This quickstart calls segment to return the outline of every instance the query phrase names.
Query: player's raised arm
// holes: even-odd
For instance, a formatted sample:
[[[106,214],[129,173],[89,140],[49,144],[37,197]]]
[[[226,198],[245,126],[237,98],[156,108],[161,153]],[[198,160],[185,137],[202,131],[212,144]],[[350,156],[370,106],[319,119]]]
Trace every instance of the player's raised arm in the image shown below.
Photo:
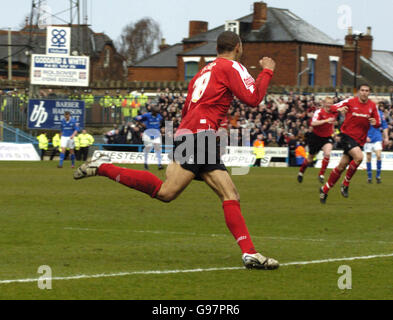
[[[256,81],[255,81],[244,66],[237,62],[233,62],[232,68],[227,72],[231,73],[227,76],[229,82],[228,86],[232,93],[243,102],[251,106],[256,106],[260,105],[264,98],[273,75],[275,67],[275,62],[270,58],[264,58],[259,62],[263,70],[259,75]]]

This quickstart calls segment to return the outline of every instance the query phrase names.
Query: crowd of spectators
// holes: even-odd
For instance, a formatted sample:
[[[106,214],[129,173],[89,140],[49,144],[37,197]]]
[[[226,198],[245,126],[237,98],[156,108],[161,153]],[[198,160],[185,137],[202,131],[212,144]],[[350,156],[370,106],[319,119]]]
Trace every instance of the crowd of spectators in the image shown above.
[[[229,110],[228,122],[225,126],[229,129],[248,129],[250,130],[251,139],[250,144],[252,144],[257,138],[262,133],[266,147],[287,147],[291,144],[306,144],[307,140],[307,135],[311,132],[310,121],[314,113],[319,106],[323,97],[316,97],[313,95],[300,95],[289,93],[290,94],[280,96],[274,95],[267,96],[262,104],[258,107],[247,106],[235,98]],[[172,121],[175,132],[181,121],[181,112],[186,99],[183,93],[174,93],[167,89],[166,90],[157,92],[156,98],[151,99],[142,112],[149,112],[152,104],[158,104],[161,109],[161,114],[165,121]],[[142,143],[141,136],[144,130],[144,125],[133,120],[111,131],[111,134],[107,135],[108,142],[118,143],[137,144]],[[390,140],[389,144],[385,146],[385,151],[393,151],[393,110],[390,99],[386,99],[378,101],[379,108],[384,111],[385,117],[389,125],[389,136]],[[338,96],[334,98],[336,103],[350,97],[349,96]],[[342,116],[337,123],[337,133],[339,133],[339,128],[343,120]],[[338,148],[339,140],[337,136],[335,140]]]
[[[235,98],[229,110],[228,121],[224,124],[227,129],[240,129],[249,129],[251,138],[249,142],[251,146],[259,135],[263,135],[265,147],[287,147],[291,145],[306,144],[308,135],[312,129],[309,124],[314,113],[324,96],[304,95],[289,93],[284,95],[268,95],[260,106],[256,107],[247,106]],[[157,91],[155,95],[149,97],[149,103],[141,105],[138,109],[139,115],[148,112],[153,104],[158,104],[161,109],[161,114],[165,121],[171,121],[175,132],[180,123],[182,110],[186,99],[184,92],[176,92],[166,89]],[[117,125],[105,135],[105,142],[109,144],[143,144],[142,135],[145,128],[143,124],[136,121],[130,117],[120,125]],[[392,98],[385,98],[376,101],[383,112],[389,125],[389,143],[384,146],[385,151],[393,151],[393,115]],[[8,101],[5,97],[15,97],[23,104],[27,99],[27,90],[15,90],[7,92],[0,91],[1,104],[0,102],[1,111],[5,111]],[[41,91],[41,95],[46,98],[55,98],[62,97],[67,98],[66,94],[61,95],[50,89]],[[73,91],[68,98],[81,98],[92,95],[92,90],[86,90],[82,92]],[[335,96],[335,103],[350,97],[348,96]],[[337,124],[337,134],[343,119],[342,117]],[[339,145],[339,138],[335,137],[336,144],[335,149]],[[121,94],[117,92],[111,100],[115,101],[114,97]],[[127,97],[124,93],[123,99]]]

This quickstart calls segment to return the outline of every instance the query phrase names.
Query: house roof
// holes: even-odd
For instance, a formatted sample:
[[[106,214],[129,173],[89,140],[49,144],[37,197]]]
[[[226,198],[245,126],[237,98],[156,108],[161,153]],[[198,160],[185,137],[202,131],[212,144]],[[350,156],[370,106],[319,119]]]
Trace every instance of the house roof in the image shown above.
[[[253,14],[250,14],[236,20],[240,22],[241,36],[242,40],[248,42],[297,42],[321,44],[326,45],[343,46],[324,33],[302,19],[287,9],[283,9],[268,7],[267,14],[267,22],[263,25],[259,31],[252,31],[251,26],[253,18]],[[219,34],[225,30],[225,24],[216,28],[194,36],[190,38],[184,39],[184,42],[191,42],[216,41]]]
[[[237,19],[240,23],[240,35],[244,42],[298,42],[319,44],[335,46],[343,46],[327,35],[288,10],[268,7],[266,24],[257,32],[251,30],[251,26],[253,18],[253,13]],[[134,67],[177,67],[177,59],[176,55],[189,56],[216,56],[216,42],[218,37],[225,29],[225,24],[208,31],[183,40],[183,43],[204,43],[201,45],[188,51],[183,51],[182,44],[177,44],[167,49],[157,53],[142,61],[134,65]]]
[[[360,59],[360,75],[358,75],[358,84],[362,81],[367,83],[373,86],[388,86],[393,85],[393,77],[389,75],[386,71],[372,61],[362,56]],[[342,81],[343,85],[352,86],[354,81],[354,73],[350,70],[344,67],[343,66]]]
[[[367,79],[370,84],[380,86],[385,86],[392,85],[393,83],[393,77],[390,77],[388,73],[387,73],[377,65],[370,60],[362,56],[360,59],[361,61],[361,68],[360,72],[362,76],[363,76]]]
[[[217,54],[217,42],[215,41],[213,42],[209,42],[188,51],[181,52],[181,55],[184,56],[216,56]]]
[[[163,50],[133,65],[133,67],[172,67],[176,68],[177,66],[177,54],[183,51],[183,44],[175,44],[166,49]]]
[[[393,52],[387,51],[374,50],[372,53],[372,56],[370,60],[382,70],[386,75],[388,77],[393,81]]]

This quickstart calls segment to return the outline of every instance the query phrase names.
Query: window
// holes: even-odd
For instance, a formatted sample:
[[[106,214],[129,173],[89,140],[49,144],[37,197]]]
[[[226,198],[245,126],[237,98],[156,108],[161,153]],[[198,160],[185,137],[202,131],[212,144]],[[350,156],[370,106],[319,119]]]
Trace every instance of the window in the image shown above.
[[[104,68],[108,68],[110,64],[110,49],[107,48],[105,51],[104,64]]]
[[[332,87],[336,88],[337,86],[337,81],[338,67],[338,63],[340,59],[340,58],[335,56],[331,56],[329,57],[330,63],[330,67],[331,83]]]
[[[198,73],[199,69],[199,63],[194,61],[190,61],[185,63],[185,81],[193,80],[191,79]]]
[[[309,67],[308,75],[309,73],[308,81],[308,85],[312,87],[316,86],[315,85],[315,66],[316,60],[314,59],[308,59],[308,69]]]
[[[331,81],[331,85],[335,88],[337,87],[337,80],[338,62],[336,61],[331,61],[330,64]]]

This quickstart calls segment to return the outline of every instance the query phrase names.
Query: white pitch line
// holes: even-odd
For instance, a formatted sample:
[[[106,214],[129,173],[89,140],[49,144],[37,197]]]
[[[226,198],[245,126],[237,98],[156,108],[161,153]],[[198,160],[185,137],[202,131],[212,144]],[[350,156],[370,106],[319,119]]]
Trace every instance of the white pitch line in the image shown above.
[[[140,231],[136,230],[102,229],[78,228],[69,227],[65,227],[64,230],[77,231],[107,232],[117,232],[122,231],[136,233],[162,234],[182,235],[193,236],[221,237],[231,237],[230,235],[222,234],[199,234],[191,232],[183,232],[159,231]],[[393,244],[393,242],[376,240],[351,240],[319,239],[307,238],[285,237],[280,237],[258,236],[253,235],[250,237],[257,239],[262,239],[284,241],[293,241],[316,242],[321,242],[356,243],[368,243],[389,244]]]
[[[195,273],[209,272],[226,271],[230,271],[245,270],[245,267],[224,267],[222,268],[193,269],[185,270],[173,270],[141,271],[127,272],[107,274],[85,275],[79,275],[64,277],[55,277],[51,278],[52,281],[71,280],[89,279],[102,278],[108,278],[129,276],[138,275],[159,275],[172,274]],[[381,258],[386,258],[393,257],[393,253],[389,254],[374,255],[359,257],[337,258],[321,260],[317,260],[300,262],[292,262],[281,264],[281,267],[303,265],[320,264],[338,262],[362,260],[367,260]],[[4,280],[0,280],[0,284],[25,283],[29,283],[36,282],[40,280],[47,280],[45,279],[40,279],[22,279]]]

